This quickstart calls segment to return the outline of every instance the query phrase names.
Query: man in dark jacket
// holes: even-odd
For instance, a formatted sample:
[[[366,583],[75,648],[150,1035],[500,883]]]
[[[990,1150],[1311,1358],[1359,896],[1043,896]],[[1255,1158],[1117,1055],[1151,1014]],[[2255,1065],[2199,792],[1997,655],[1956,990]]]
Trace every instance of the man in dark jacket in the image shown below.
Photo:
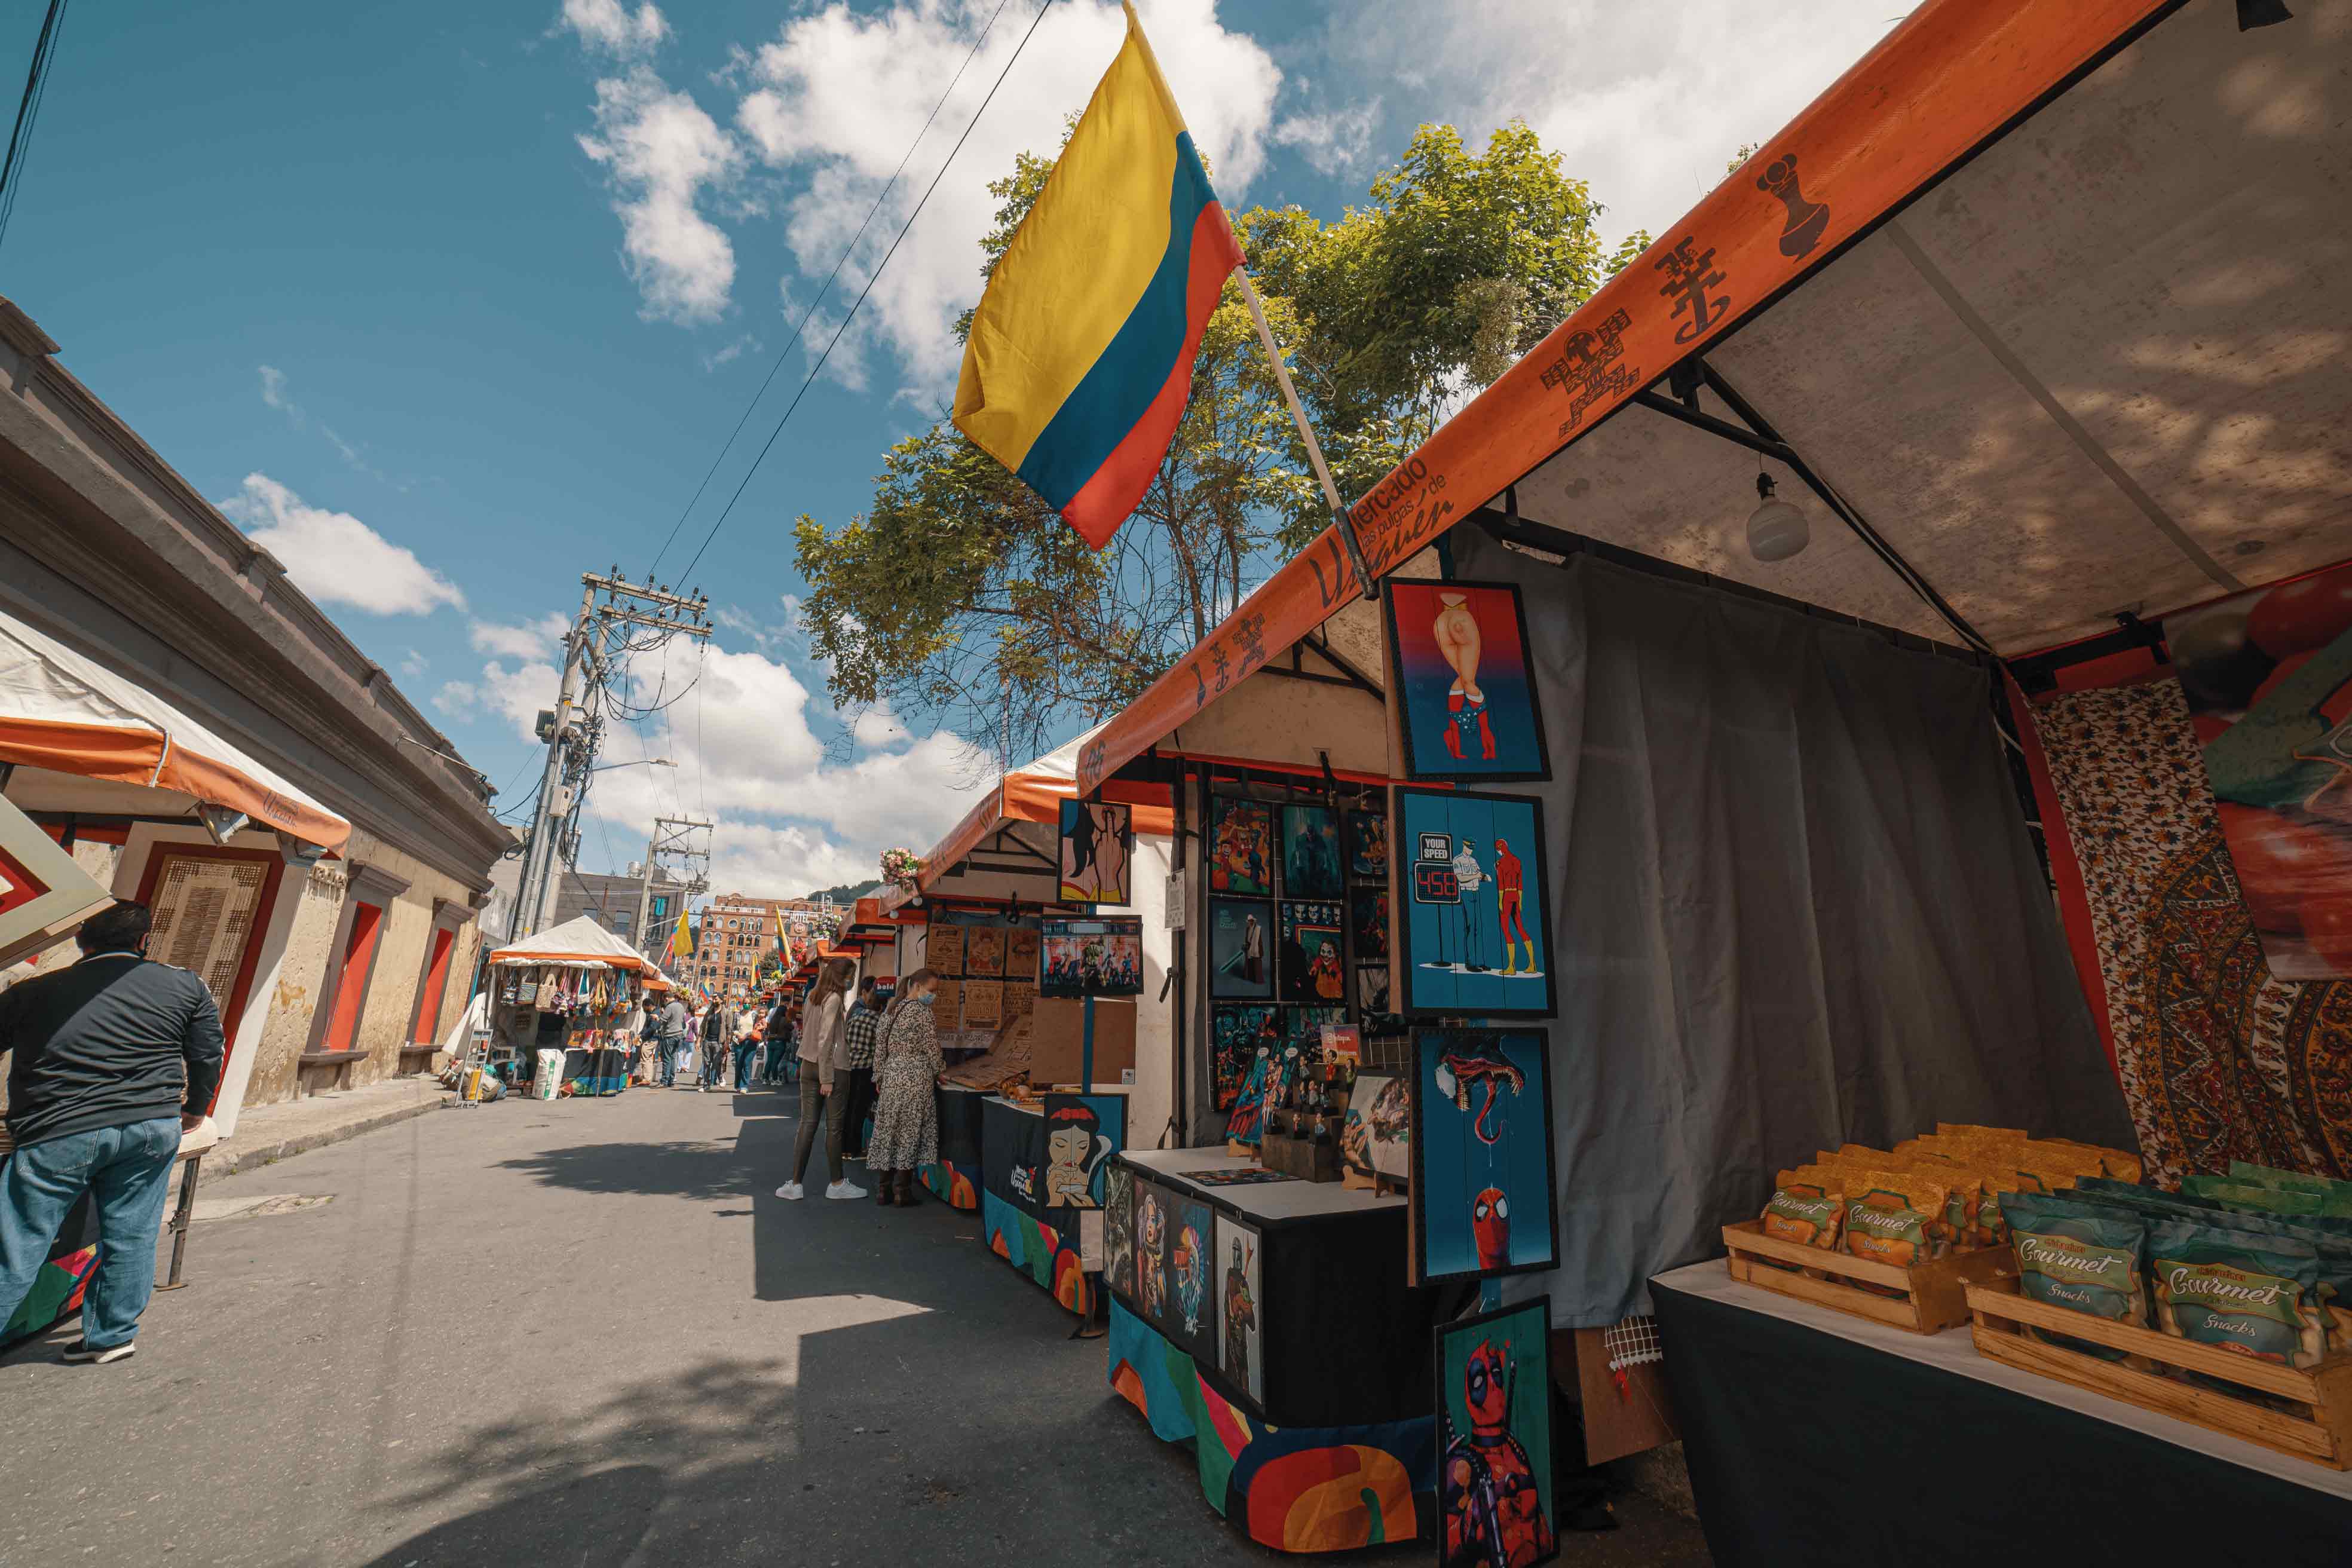
[[[699,1031],[700,1057],[698,1092],[722,1084],[721,1064],[728,1057],[729,1021],[732,1016],[723,999],[713,999],[703,1014]]]
[[[226,1048],[212,994],[194,973],[144,958],[152,915],[145,905],[122,901],[84,921],[76,937],[83,958],[67,970],[26,979],[0,994],[0,1052],[12,1055],[7,1123],[16,1148],[0,1169],[0,1322],[12,1316],[37,1277],[65,1215],[87,1189],[95,1195],[100,1231],[99,1268],[85,1302],[83,1337],[64,1352],[68,1362],[108,1363],[131,1356],[139,1321],[152,1293],[158,1232],[182,1131],[203,1121],[218,1086]]]

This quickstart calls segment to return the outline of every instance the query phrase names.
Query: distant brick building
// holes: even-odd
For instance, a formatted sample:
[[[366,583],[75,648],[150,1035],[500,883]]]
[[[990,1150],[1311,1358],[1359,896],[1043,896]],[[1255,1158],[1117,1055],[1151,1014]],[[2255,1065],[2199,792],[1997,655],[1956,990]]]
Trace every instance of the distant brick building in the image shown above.
[[[731,892],[713,899],[698,922],[698,946],[694,959],[684,966],[680,978],[689,985],[732,998],[746,998],[759,993],[763,971],[779,950],[776,914],[781,911],[797,954],[804,953],[806,943],[837,933],[849,910],[844,905],[824,905],[804,899],[763,899]]]

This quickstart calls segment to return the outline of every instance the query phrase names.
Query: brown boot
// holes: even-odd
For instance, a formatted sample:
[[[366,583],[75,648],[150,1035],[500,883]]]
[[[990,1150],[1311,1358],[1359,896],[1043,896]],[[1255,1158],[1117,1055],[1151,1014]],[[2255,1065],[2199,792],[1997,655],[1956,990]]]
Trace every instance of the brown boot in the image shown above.
[[[910,1170],[898,1173],[898,1205],[910,1208],[918,1206],[919,1201],[915,1191],[916,1173]]]
[[[869,1173],[876,1178],[877,1201],[880,1206],[896,1206],[896,1179],[898,1173],[887,1170]]]

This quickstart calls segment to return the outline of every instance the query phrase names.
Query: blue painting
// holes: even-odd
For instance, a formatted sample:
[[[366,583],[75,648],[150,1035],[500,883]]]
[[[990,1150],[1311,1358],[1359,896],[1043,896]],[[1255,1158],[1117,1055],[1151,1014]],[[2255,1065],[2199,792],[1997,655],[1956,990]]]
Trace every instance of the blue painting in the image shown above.
[[[1553,1152],[1546,1040],[1538,1030],[1418,1029],[1413,1031],[1411,1150],[1414,1166],[1410,1196],[1414,1282],[1548,1269],[1557,1266]]]
[[[1540,802],[1531,797],[1402,787],[1396,791],[1398,826],[1394,849],[1401,860],[1402,1013],[1412,1016],[1459,1018],[1549,1018],[1556,1010]]]

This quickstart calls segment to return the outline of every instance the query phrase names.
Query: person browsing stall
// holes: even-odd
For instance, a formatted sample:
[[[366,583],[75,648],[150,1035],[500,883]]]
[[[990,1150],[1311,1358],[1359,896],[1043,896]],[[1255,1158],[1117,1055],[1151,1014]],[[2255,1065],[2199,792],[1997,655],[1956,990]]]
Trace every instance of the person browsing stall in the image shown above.
[[[830,1181],[824,1195],[831,1200],[866,1196],[866,1190],[845,1180],[843,1163],[845,1095],[835,1093],[837,1067],[842,1049],[845,1004],[854,968],[847,959],[835,959],[827,963],[812,992],[803,1020],[800,1046],[799,1123],[792,1177],[777,1190],[777,1196],[794,1201],[803,1197],[803,1177],[817,1134],[820,1113],[823,1117]]]
[[[938,1160],[937,1111],[934,1089],[945,1067],[933,1016],[937,982],[935,972],[922,967],[905,978],[880,1029],[877,1058],[877,1106],[874,1129],[867,1153],[868,1171],[878,1173],[881,1205],[916,1207],[914,1190],[917,1168]]]

